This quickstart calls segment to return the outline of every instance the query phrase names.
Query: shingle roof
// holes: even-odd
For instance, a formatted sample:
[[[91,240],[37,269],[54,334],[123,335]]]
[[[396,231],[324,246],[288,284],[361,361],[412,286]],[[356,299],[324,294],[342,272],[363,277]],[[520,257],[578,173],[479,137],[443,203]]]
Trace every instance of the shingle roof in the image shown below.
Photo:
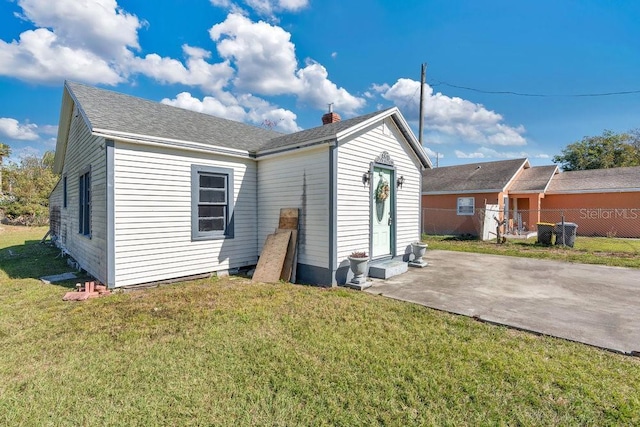
[[[182,143],[198,143],[213,146],[244,151],[251,155],[283,151],[318,142],[329,141],[336,138],[372,118],[392,116],[416,153],[423,165],[430,167],[430,162],[406,123],[396,108],[392,108],[290,134],[285,134],[205,114],[179,108],[103,89],[68,81],[64,83],[71,98],[79,107],[88,121],[91,131],[115,138],[124,137],[146,139],[150,138],[159,141],[173,140]],[[66,138],[63,131],[58,138]]]
[[[442,194],[450,193],[473,192],[491,192],[502,191],[507,184],[512,180],[515,175],[524,165],[528,163],[526,158],[519,159],[469,164],[429,169],[423,171],[423,184],[422,189],[423,193],[438,193]]]
[[[92,130],[100,130],[201,143],[240,150],[254,151],[271,139],[282,135],[281,133],[241,123],[167,105],[107,90],[68,81],[65,85],[80,105],[90,123]]]
[[[523,170],[519,176],[514,181],[508,190],[513,193],[522,192],[536,192],[543,193],[549,184],[557,170],[557,166],[553,165],[546,166],[540,166],[532,167]]]
[[[564,172],[557,174],[552,180],[548,188],[548,193],[559,193],[592,192],[610,192],[640,190],[640,166],[634,167],[627,167],[587,170]]]
[[[279,136],[272,139],[260,148],[261,152],[276,150],[279,148],[285,148],[299,145],[309,141],[318,141],[334,139],[339,133],[365,121],[388,110],[382,110],[353,118],[305,130],[291,134]]]

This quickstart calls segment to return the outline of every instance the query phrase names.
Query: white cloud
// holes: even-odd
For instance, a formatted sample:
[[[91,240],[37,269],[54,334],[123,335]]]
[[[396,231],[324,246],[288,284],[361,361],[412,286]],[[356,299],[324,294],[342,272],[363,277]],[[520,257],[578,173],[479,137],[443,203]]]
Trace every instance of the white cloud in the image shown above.
[[[236,97],[228,93],[220,94],[216,97],[206,96],[201,100],[193,96],[188,92],[182,92],[173,99],[162,99],[162,103],[186,109],[238,121],[261,125],[266,122],[273,123],[273,130],[284,132],[294,132],[300,130],[296,122],[297,116],[291,111],[276,107],[264,100],[249,94],[241,95]]]
[[[238,88],[267,95],[276,95],[285,93],[298,92],[300,84],[295,77],[297,65],[294,46],[290,39],[291,35],[280,27],[271,25],[263,21],[253,22],[247,17],[237,14],[229,14],[224,22],[214,25],[210,30],[210,36],[217,44],[217,49],[222,58],[233,60],[238,71],[234,83]]]
[[[466,159],[468,159],[485,158],[484,154],[477,152],[469,153],[465,153],[459,150],[455,150],[454,153],[457,158]]]
[[[325,67],[318,63],[309,61],[308,65],[305,68],[298,70],[297,75],[303,87],[298,94],[299,99],[317,108],[324,108],[327,104],[332,103],[336,111],[344,114],[351,115],[364,106],[367,102],[362,98],[356,97],[352,95],[344,88],[338,88],[336,84],[332,82],[328,79],[328,73]]]
[[[210,30],[210,37],[216,42],[219,54],[225,59],[232,62],[238,70],[233,84],[244,92],[252,92],[262,95],[277,95],[288,94],[297,96],[300,101],[323,110],[327,104],[333,102],[337,110],[348,115],[365,105],[365,100],[351,95],[345,88],[340,88],[328,79],[328,73],[325,67],[314,61],[308,59],[304,68],[298,69],[294,45],[290,40],[292,35],[281,28],[262,21],[253,22],[248,18],[239,14],[230,14],[224,22],[214,25]]]
[[[424,146],[423,147],[424,149],[427,154],[430,158],[437,158],[435,157],[441,158],[445,157],[444,154],[438,152],[431,149],[431,148]]]
[[[111,67],[109,63],[88,50],[73,48],[60,43],[56,34],[44,28],[26,31],[21,34],[19,40],[7,43],[0,39],[0,75],[13,76],[30,82],[45,83],[59,82],[65,79],[81,80],[90,83],[103,83],[113,85],[123,81],[123,77]]]
[[[522,125],[515,127],[504,124],[504,119],[500,114],[487,109],[483,106],[458,97],[449,97],[440,93],[434,93],[430,86],[425,85],[425,127],[431,132],[435,132],[454,137],[470,143],[507,146],[515,146],[526,145],[526,140],[523,136],[525,129]],[[404,112],[409,120],[418,120],[419,114],[420,82],[409,79],[399,79],[393,86],[383,85],[373,85],[371,89],[379,93],[382,97],[393,102]]]
[[[325,67],[309,58],[303,67],[299,67],[290,33],[278,26],[261,21],[255,23],[240,13],[232,13],[222,22],[210,28],[210,37],[215,43],[222,62],[210,63],[211,52],[196,46],[182,45],[184,60],[161,56],[155,53],[137,57],[135,52],[139,49],[138,30],[147,24],[134,15],[125,11],[113,0],[17,0],[22,9],[20,17],[39,28],[24,31],[17,40],[7,42],[0,39],[0,74],[36,83],[59,83],[66,78],[93,84],[114,85],[128,81],[132,75],[144,75],[163,83],[185,85],[200,88],[206,95],[215,95],[214,101],[203,98],[199,107],[191,100],[182,100],[193,107],[222,112],[225,117],[242,117],[255,123],[261,117],[278,123],[279,129],[298,130],[295,114],[263,101],[260,96],[290,95],[296,97],[300,103],[323,110],[332,102],[338,112],[350,116],[366,104],[365,98],[355,96],[330,80]],[[308,6],[308,0],[246,0],[242,4],[268,12],[286,11],[294,12]],[[233,9],[236,3],[229,0],[211,0],[212,4]],[[252,92],[257,96],[244,95]]]
[[[89,51],[100,57],[120,58],[126,55],[126,47],[139,48],[137,30],[144,24],[134,15],[130,14],[119,8],[116,0],[54,0],[19,0],[18,3],[22,8],[25,17],[39,27],[52,29],[61,44],[79,50]]]
[[[184,44],[182,48],[186,56],[186,66],[178,60],[153,54],[148,54],[143,58],[137,57],[130,59],[130,68],[132,72],[137,72],[153,78],[160,82],[172,84],[177,83],[192,86],[198,86],[210,93],[222,90],[234,73],[228,61],[215,64],[208,63],[204,60],[210,57],[211,53],[203,49]]]
[[[5,75],[36,83],[58,83],[65,78],[83,81],[89,83],[101,83],[114,85],[125,80],[126,74],[123,62],[132,55],[131,49],[139,49],[137,30],[146,24],[140,21],[137,17],[122,10],[115,0],[19,0],[18,4],[22,9],[21,18],[33,24],[37,28],[24,31],[17,40],[8,41],[0,40],[0,75]]]
[[[226,9],[233,13],[247,14],[239,3],[242,3],[260,15],[275,21],[277,20],[275,14],[279,12],[297,12],[307,7],[310,1],[306,0],[246,0],[239,2],[234,2],[230,0],[210,0],[212,5]]]
[[[391,86],[386,83],[379,85],[374,83],[373,85],[372,83],[371,89],[375,92],[381,93],[381,94],[388,91],[391,87]]]
[[[20,124],[17,119],[9,118],[0,118],[0,135],[1,135],[9,139],[20,140],[37,140],[39,137],[37,131],[37,125],[32,123]]]
[[[40,132],[41,133],[47,135],[56,135],[57,137],[58,129],[58,125],[44,125],[40,127],[39,126]]]
[[[331,54],[331,58],[335,59],[336,57],[337,59],[338,53],[336,52],[332,52]]]
[[[507,159],[511,159],[524,158],[529,157],[528,153],[522,151],[518,152],[508,151],[498,151],[494,149],[486,147],[480,147],[479,149],[472,152],[468,152],[466,153],[460,150],[455,150],[454,152],[457,158],[466,159],[488,158]]]

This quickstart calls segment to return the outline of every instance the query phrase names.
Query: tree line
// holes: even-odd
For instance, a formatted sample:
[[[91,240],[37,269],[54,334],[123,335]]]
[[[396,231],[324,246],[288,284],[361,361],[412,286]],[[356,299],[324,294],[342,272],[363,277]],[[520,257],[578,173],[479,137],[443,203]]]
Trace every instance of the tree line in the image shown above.
[[[585,136],[582,140],[570,144],[562,150],[561,155],[554,156],[553,162],[559,164],[564,171],[571,171],[593,169],[601,169],[632,166],[640,166],[640,129],[635,129],[627,132],[616,133],[606,129],[601,136]]]
[[[6,144],[0,143],[0,218],[5,217],[5,222],[28,225],[46,225],[49,219],[48,198],[59,178],[53,171],[54,151],[48,151],[41,157],[33,155],[25,155],[17,162],[9,162],[6,166],[4,160],[11,155],[11,148]]]

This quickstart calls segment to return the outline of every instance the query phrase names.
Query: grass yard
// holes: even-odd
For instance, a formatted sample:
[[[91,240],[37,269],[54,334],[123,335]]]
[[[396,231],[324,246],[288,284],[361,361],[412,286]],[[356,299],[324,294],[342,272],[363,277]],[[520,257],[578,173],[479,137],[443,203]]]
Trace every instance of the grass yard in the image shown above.
[[[635,268],[640,268],[640,239],[634,239],[599,237],[576,237],[574,248],[558,246],[547,246],[536,244],[536,238],[525,239],[508,239],[506,243],[498,245],[495,240],[487,241],[449,236],[441,236],[423,235],[423,241],[429,244],[429,249],[435,249],[493,254],[557,260],[571,262]]]
[[[553,338],[533,335],[347,289],[326,289],[286,284],[255,284],[238,277],[195,281],[79,302],[63,302],[61,298],[73,283],[45,286],[36,277],[69,270],[54,248],[37,243],[47,229],[20,229],[0,225],[0,425],[129,425],[398,425],[640,425],[640,360]]]

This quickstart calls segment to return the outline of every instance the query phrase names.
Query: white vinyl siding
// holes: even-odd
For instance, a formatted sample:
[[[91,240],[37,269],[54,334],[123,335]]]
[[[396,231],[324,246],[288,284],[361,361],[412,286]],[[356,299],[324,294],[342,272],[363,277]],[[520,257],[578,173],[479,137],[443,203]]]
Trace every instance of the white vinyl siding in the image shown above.
[[[258,243],[261,250],[267,235],[274,233],[278,225],[280,208],[299,208],[298,263],[329,269],[329,148],[325,145],[318,148],[284,154],[274,158],[260,159],[258,163],[258,205],[259,209],[258,224]]]
[[[256,264],[258,252],[257,245],[257,215],[255,199],[256,168],[255,161],[165,148],[137,145],[116,141],[114,154],[115,252],[115,286],[123,286],[207,273],[238,267]],[[191,192],[192,180],[191,169],[193,165],[227,169],[233,172],[233,181],[229,201],[233,205],[234,237],[212,240],[192,241],[192,205]]]
[[[354,251],[370,251],[369,241],[370,223],[370,188],[362,185],[362,175],[370,170],[370,163],[383,152],[387,151],[396,168],[395,178],[404,177],[403,188],[396,188],[396,182],[389,183],[395,187],[397,206],[394,216],[396,227],[396,252],[394,256],[402,255],[410,251],[410,244],[420,238],[420,195],[421,175],[419,161],[391,119],[387,117],[384,124],[378,123],[360,133],[353,139],[340,142],[338,151],[337,261],[339,265],[346,261],[349,254]]]
[[[92,136],[78,111],[74,108],[65,155],[64,166],[62,177],[67,176],[67,209],[61,209],[60,243],[79,264],[84,269],[98,280],[107,284],[106,223],[106,166],[105,145],[104,138]],[[89,189],[91,199],[88,223],[83,223],[83,229],[79,230],[80,208],[80,177],[90,170],[90,185]],[[84,235],[85,224],[91,235]],[[63,181],[58,185],[63,192]]]

